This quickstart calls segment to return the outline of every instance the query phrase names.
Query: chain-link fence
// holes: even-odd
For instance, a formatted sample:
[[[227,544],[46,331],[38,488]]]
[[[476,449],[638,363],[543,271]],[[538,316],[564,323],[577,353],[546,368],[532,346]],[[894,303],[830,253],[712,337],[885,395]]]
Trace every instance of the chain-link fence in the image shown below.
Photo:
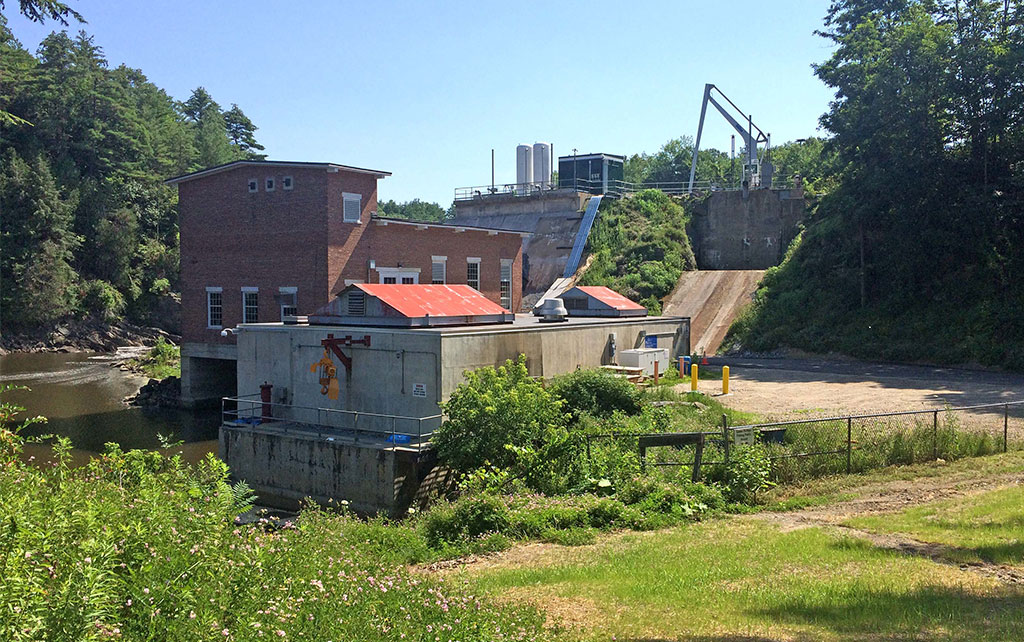
[[[954,408],[842,416],[729,426],[724,415],[721,429],[714,431],[679,433],[639,433],[592,435],[587,442],[588,455],[600,443],[613,443],[624,449],[636,452],[643,470],[661,466],[692,466],[692,478],[696,480],[713,468],[729,462],[731,451],[748,444],[763,443],[771,459],[773,478],[782,482],[839,473],[854,473],[894,465],[918,463],[942,459],[951,460],[1024,448],[1024,401]]]

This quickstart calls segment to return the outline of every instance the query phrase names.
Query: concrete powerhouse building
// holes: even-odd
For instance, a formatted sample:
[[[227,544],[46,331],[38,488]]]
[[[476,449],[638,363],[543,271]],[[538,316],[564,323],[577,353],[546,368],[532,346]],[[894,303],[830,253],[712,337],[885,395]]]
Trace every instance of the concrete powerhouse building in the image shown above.
[[[609,297],[622,311],[618,316],[609,305],[594,317],[574,316],[553,324],[528,314],[512,315],[467,286],[354,284],[303,323],[242,324],[237,329],[238,386],[237,411],[229,411],[220,434],[221,455],[237,477],[245,480],[261,495],[262,501],[347,500],[359,511],[400,510],[428,487],[436,468],[428,439],[441,423],[440,406],[464,380],[464,372],[524,356],[531,376],[550,377],[575,370],[616,363],[621,350],[661,348],[670,360],[690,349],[687,318],[633,316],[633,307]]]
[[[237,347],[234,335],[222,336],[222,330],[241,324],[281,321],[285,316],[312,312],[328,303],[333,296],[352,283],[466,283],[509,311],[520,308],[522,287],[522,233],[469,225],[451,225],[377,217],[377,181],[390,173],[332,163],[261,161],[237,161],[167,180],[178,187],[182,308],[182,400],[187,405],[196,405],[235,393]]]

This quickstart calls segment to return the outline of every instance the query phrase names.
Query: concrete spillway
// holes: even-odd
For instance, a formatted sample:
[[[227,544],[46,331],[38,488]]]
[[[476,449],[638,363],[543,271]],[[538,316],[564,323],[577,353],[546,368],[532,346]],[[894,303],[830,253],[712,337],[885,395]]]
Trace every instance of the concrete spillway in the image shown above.
[[[731,324],[743,308],[751,302],[759,282],[764,274],[765,270],[698,270],[684,272],[673,291],[664,301],[663,313],[668,316],[686,316],[691,318],[691,352],[713,354],[717,352]]]

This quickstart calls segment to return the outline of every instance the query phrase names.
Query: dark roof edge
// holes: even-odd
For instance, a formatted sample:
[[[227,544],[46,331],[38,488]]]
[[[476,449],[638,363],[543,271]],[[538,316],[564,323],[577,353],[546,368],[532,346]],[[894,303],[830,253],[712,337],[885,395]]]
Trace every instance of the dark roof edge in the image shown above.
[[[385,217],[374,215],[371,220],[374,221],[383,221],[390,224],[390,223],[440,228],[456,230],[484,231],[495,233],[513,234],[521,236],[532,236],[534,233],[523,230],[515,230],[468,225],[464,225],[456,223],[427,221],[389,217]]]
[[[236,160],[231,162],[178,176],[165,180],[164,184],[171,185],[212,175],[235,167],[248,166],[293,167],[321,167],[325,169],[334,169],[358,173],[371,174],[379,178],[391,176],[390,172],[331,163],[299,161],[246,160]]]

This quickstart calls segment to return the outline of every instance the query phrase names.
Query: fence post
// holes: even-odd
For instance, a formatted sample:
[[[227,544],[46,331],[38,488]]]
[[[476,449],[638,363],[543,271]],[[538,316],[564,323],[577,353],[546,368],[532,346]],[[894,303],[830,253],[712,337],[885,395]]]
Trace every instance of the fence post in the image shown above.
[[[722,414],[722,424],[724,443],[724,459],[726,464],[728,464],[730,460],[730,444],[728,423],[727,414]]]
[[[847,417],[847,437],[846,460],[846,473],[849,474],[852,472],[852,417]]]
[[[1008,404],[1004,404],[1004,424],[1003,428],[1004,446],[1004,453],[1008,452]]]
[[[702,457],[705,438],[705,434],[701,431],[697,442],[694,457],[694,466],[692,476],[692,482],[696,483],[700,480]]]
[[[938,412],[937,410],[933,412],[933,460],[938,460],[938,447],[937,443],[938,423]]]

